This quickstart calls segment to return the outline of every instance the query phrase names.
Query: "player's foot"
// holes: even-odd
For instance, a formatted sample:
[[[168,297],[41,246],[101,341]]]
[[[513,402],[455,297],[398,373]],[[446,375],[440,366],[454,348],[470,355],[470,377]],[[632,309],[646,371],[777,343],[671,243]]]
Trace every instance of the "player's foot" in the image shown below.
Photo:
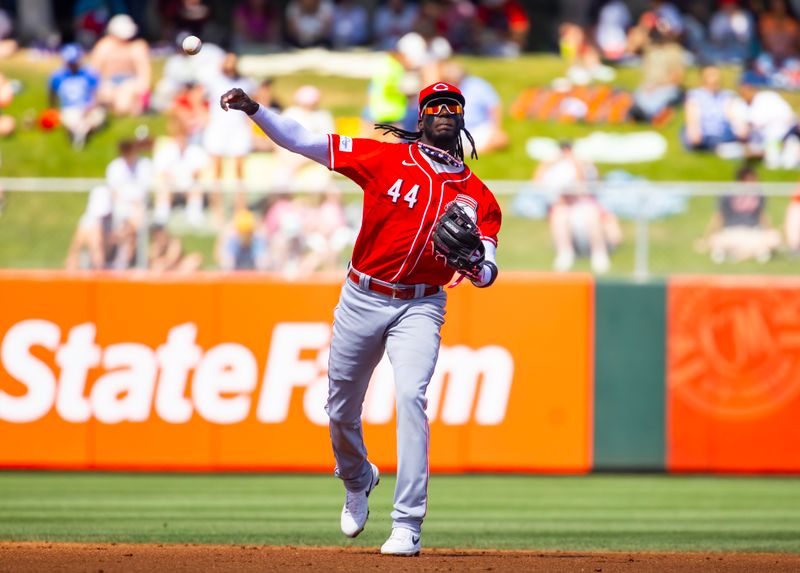
[[[405,528],[394,527],[390,536],[381,548],[381,554],[387,555],[404,556],[415,556],[419,555],[421,549],[420,534]]]
[[[372,474],[372,479],[369,485],[366,489],[356,492],[346,491],[346,498],[341,515],[341,530],[347,536],[353,538],[357,536],[363,531],[369,514],[368,503],[368,498],[374,487],[378,485],[380,478],[378,469],[375,465],[370,463]]]

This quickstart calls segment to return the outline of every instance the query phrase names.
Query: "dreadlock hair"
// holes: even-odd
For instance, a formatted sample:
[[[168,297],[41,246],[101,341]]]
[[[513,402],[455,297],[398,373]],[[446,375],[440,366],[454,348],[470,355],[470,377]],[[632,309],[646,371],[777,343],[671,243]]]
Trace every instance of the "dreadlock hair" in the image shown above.
[[[419,141],[423,135],[423,131],[409,131],[390,124],[380,123],[374,125],[374,129],[381,130],[384,135],[391,134],[399,138],[410,142]],[[471,151],[470,158],[478,160],[478,155],[475,149],[475,143],[473,137],[466,128],[462,127],[459,130],[464,132],[471,146]],[[464,151],[461,137],[456,137],[454,154],[459,160],[464,161]]]

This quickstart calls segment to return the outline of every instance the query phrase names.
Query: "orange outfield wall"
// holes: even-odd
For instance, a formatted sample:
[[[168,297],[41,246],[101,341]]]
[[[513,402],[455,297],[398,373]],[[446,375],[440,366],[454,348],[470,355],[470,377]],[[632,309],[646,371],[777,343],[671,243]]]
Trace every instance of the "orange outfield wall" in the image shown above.
[[[671,279],[668,292],[667,407],[667,468],[673,471],[800,471],[800,312],[800,281],[795,279],[760,278],[744,279],[740,277],[728,279],[699,277]]]
[[[0,272],[0,436],[0,467],[211,470],[280,470],[331,471],[334,466],[323,407],[327,386],[326,369],[330,324],[341,285],[339,277],[315,283],[289,283],[264,275],[201,274],[177,278],[149,275],[70,274],[57,272]],[[465,284],[450,290],[439,365],[428,390],[432,471],[588,471],[591,465],[592,342],[593,284],[590,276],[504,275],[491,289],[479,290]],[[371,459],[390,472],[396,465],[392,375],[384,362],[377,368],[364,407],[364,428]]]

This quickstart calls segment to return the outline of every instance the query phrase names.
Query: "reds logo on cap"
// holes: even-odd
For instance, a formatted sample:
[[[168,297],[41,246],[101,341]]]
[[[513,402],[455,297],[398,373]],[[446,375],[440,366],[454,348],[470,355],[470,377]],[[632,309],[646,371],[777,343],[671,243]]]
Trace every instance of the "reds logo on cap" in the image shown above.
[[[463,106],[465,105],[465,99],[461,91],[456,86],[443,82],[438,82],[423,89],[419,94],[419,108],[422,109],[428,101],[436,98],[445,97],[452,99],[458,102]]]

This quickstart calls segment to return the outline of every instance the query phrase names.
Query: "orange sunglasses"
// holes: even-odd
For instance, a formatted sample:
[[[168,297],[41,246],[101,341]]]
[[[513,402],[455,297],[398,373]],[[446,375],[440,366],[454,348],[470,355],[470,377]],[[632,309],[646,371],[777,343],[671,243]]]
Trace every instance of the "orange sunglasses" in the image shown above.
[[[463,108],[460,104],[456,104],[450,103],[451,104],[442,103],[440,104],[434,104],[426,106],[423,110],[423,115],[439,115],[443,110],[452,115],[459,114],[463,114]]]

